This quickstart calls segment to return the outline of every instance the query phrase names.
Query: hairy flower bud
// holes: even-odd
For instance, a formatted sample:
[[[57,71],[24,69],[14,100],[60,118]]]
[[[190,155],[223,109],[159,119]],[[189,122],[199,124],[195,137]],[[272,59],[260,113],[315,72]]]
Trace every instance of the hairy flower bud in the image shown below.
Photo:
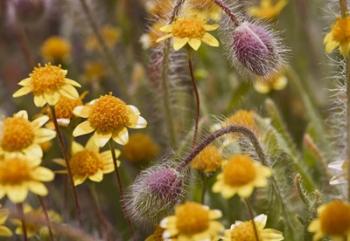
[[[25,23],[30,22],[34,22],[38,20],[43,16],[45,9],[45,4],[44,0],[15,0],[14,3],[17,18],[21,21]]]
[[[146,224],[156,224],[165,216],[172,211],[173,206],[181,200],[184,190],[184,179],[182,174],[181,174],[174,168],[162,165],[163,166],[154,166],[142,172],[136,179],[130,190],[127,198],[126,207],[130,216],[132,217],[135,222]]]
[[[244,67],[249,72],[259,76],[266,76],[270,74],[275,71],[282,63],[281,53],[278,41],[274,35],[263,26],[245,21],[236,28],[233,32],[230,49],[231,49],[234,62],[234,64]]]

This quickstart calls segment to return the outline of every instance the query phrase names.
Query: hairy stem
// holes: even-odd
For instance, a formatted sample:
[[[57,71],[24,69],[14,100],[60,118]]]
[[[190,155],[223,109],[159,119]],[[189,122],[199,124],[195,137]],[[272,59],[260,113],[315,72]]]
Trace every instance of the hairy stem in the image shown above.
[[[45,218],[45,220],[47,224],[46,223],[49,233],[49,237],[50,241],[54,241],[54,237],[53,233],[50,219],[47,208],[45,202],[41,196],[37,196],[43,211]]]
[[[258,231],[254,218],[253,210],[248,200],[244,200],[245,204],[246,204],[250,219],[251,219],[251,222],[253,226],[254,233],[256,240],[256,241],[260,241]]]
[[[21,221],[22,225],[23,240],[26,241],[28,241],[27,230],[26,222],[23,208],[23,203],[19,203],[21,204],[17,204],[17,207]]]
[[[60,148],[62,155],[64,158],[68,173],[68,177],[70,182],[73,193],[74,201],[75,203],[76,213],[79,223],[82,224],[81,219],[81,211],[76,188],[74,184],[73,176],[69,160],[65,146],[63,136],[58,124],[55,109],[53,106],[50,106],[51,113],[52,117],[52,120],[54,124],[58,139]]]
[[[191,78],[191,82],[193,87],[193,90],[195,98],[195,126],[193,138],[192,142],[192,146],[195,146],[197,140],[198,130],[199,121],[200,115],[200,100],[198,88],[196,82],[194,75],[193,68],[192,59],[190,49],[188,52],[188,62],[189,70]]]
[[[220,0],[213,0],[216,5],[217,5],[223,10],[233,23],[235,27],[239,26],[239,22],[237,17],[236,16],[230,9],[224,1]]]

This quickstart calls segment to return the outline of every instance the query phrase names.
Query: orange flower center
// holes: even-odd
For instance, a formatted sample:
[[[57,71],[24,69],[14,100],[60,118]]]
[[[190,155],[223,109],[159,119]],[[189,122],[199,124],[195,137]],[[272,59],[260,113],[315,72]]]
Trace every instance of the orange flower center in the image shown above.
[[[230,230],[230,241],[256,241],[256,237],[255,235],[253,223],[250,221],[248,222],[244,222],[235,227],[233,230]],[[260,236],[259,233],[258,231],[258,235]],[[261,240],[261,238],[258,239]]]
[[[82,102],[80,98],[76,99],[70,99],[66,97],[62,96],[61,96],[58,102],[55,106],[55,109],[57,118],[71,119],[73,116],[73,111],[75,107],[82,105]]]
[[[231,125],[230,124],[243,126],[252,130],[256,130],[256,124],[253,111],[240,110],[238,111],[227,119],[226,123],[229,125]]]
[[[350,41],[350,17],[345,17],[347,18],[339,18],[336,22],[332,28],[333,36],[334,40],[341,43],[345,43]]]
[[[93,151],[87,150],[83,150],[73,155],[70,161],[71,167],[72,172],[74,176],[89,176],[94,174],[98,171],[102,169],[103,169],[103,163],[98,153]]]
[[[17,185],[22,183],[26,181],[30,181],[32,179],[31,174],[31,168],[27,160],[15,158],[14,159],[10,159],[0,160],[0,183],[3,185]]]
[[[34,69],[30,76],[32,81],[32,86],[34,94],[35,94],[39,95],[44,93],[57,91],[63,84],[64,86],[65,78],[65,72],[59,67],[48,64],[43,67],[39,66]]]
[[[29,146],[34,142],[35,136],[34,130],[29,121],[23,118],[19,117],[9,117],[4,120],[3,125],[3,131],[1,141],[1,145],[2,149],[9,152],[20,151],[25,148]]]
[[[213,145],[209,145],[209,146],[204,149],[204,150],[200,152],[192,162],[191,164],[192,168],[205,172],[213,172],[217,170],[220,167],[222,159],[221,155],[218,149]]]
[[[192,202],[188,202],[176,208],[175,214],[176,218],[176,226],[179,231],[181,234],[190,235],[196,234],[205,231],[209,226],[209,211],[202,206],[202,205]]]
[[[323,232],[329,235],[345,235],[350,229],[350,204],[344,202],[339,200],[335,200],[326,205],[325,209],[321,211],[320,218],[321,228]]]
[[[174,37],[183,38],[202,38],[205,33],[205,28],[204,30],[203,22],[197,19],[179,19],[174,22],[174,23],[172,27],[172,32]]]
[[[224,182],[229,185],[234,186],[242,186],[247,184],[253,181],[256,177],[256,169],[254,165],[253,161],[249,156],[245,155],[234,155],[223,168],[223,170]]]
[[[93,105],[88,119],[93,127],[99,132],[103,133],[107,133],[111,132],[116,131],[128,125],[129,121],[129,111],[127,105],[120,99],[110,95],[106,95],[99,98]]]

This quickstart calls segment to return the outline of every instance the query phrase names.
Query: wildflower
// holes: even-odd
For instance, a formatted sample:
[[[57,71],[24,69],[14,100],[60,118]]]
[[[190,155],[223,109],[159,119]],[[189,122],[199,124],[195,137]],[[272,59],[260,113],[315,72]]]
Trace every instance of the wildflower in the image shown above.
[[[114,171],[114,165],[111,153],[110,151],[107,151],[100,153],[99,148],[92,139],[90,140],[85,147],[76,142],[72,142],[72,156],[69,161],[75,186],[82,184],[87,178],[95,182],[101,182],[103,179],[103,175]],[[63,166],[67,166],[64,160],[60,159],[61,160],[55,160],[55,162]],[[116,155],[119,156],[120,152],[116,150]]]
[[[346,16],[348,17],[340,18],[340,17],[336,19],[336,21],[331,28],[330,32],[326,35],[324,39],[325,49],[327,53],[331,53],[335,49],[339,47],[340,53],[344,56],[348,56],[350,48],[350,16]]]
[[[0,237],[11,237],[12,235],[12,233],[10,229],[5,226],[4,225],[5,221],[7,220],[8,216],[9,215],[8,210],[4,209],[0,209]]]
[[[224,198],[230,198],[236,194],[243,198],[247,198],[251,195],[255,187],[263,187],[267,185],[267,177],[271,176],[271,170],[268,168],[253,160],[247,155],[233,155],[229,160],[223,163],[222,172],[217,176],[217,180],[213,187],[213,191],[217,193],[221,193]]]
[[[147,33],[143,34],[140,39],[140,43],[141,42],[144,49],[147,49],[155,47],[158,43],[157,41],[163,34],[161,30],[160,32],[160,28],[164,25],[160,22],[155,22],[149,29]]]
[[[148,162],[155,159],[159,153],[160,149],[158,145],[149,135],[141,133],[131,134],[129,141],[122,149],[122,156],[128,161],[132,163],[135,163]]]
[[[225,231],[225,235],[224,236],[223,241],[256,241],[256,236],[253,225],[252,221],[240,222],[242,221],[236,221],[231,227],[230,229]],[[258,235],[260,241],[281,241],[284,239],[283,235],[280,231],[273,229],[265,229],[266,224],[267,220],[267,216],[263,214],[254,218],[254,222],[256,226]]]
[[[180,205],[175,208],[175,216],[170,216],[165,218],[161,221],[160,226],[165,229],[163,236],[164,239],[176,237],[177,240],[189,241],[212,240],[217,240],[219,233],[223,230],[223,226],[216,220],[222,216],[221,211],[217,210],[210,210],[209,207],[193,202],[187,202],[181,205]]]
[[[90,82],[94,82],[98,81],[102,79],[106,76],[106,71],[105,66],[101,63],[97,61],[91,61],[84,64],[84,78],[85,80]]]
[[[254,87],[256,91],[262,94],[266,94],[272,91],[273,90],[281,90],[285,88],[288,82],[288,80],[286,76],[284,75],[283,71],[279,71],[279,72],[274,73],[266,78],[257,78],[254,84]]]
[[[84,98],[85,94],[84,94],[79,97],[80,98],[72,99],[68,98],[64,96],[61,96],[59,100],[55,106],[55,111],[58,124],[62,126],[68,126],[71,120],[74,116],[73,111],[77,106],[81,106],[82,104],[82,98]]]
[[[222,158],[221,154],[217,147],[213,145],[209,145],[203,150],[192,160],[191,164],[192,168],[196,169],[205,173],[209,173],[214,172],[221,166]]]
[[[106,43],[109,48],[113,48],[118,41],[119,41],[121,34],[121,32],[119,28],[114,27],[110,25],[106,25],[101,28],[101,33],[102,37]],[[99,50],[100,47],[95,35],[90,35],[92,36],[89,36],[86,42],[86,49],[90,50],[91,51]]]
[[[317,211],[318,217],[311,222],[308,228],[308,231],[314,233],[313,241],[314,240],[316,241],[328,236],[332,241],[345,240],[350,240],[350,204],[347,202],[339,200],[334,200],[330,202],[319,207]]]
[[[70,43],[66,40],[58,36],[53,36],[47,39],[46,39],[41,48],[41,54],[44,59],[49,62],[51,62],[58,63],[67,61],[70,57],[71,51],[71,47]]]
[[[250,7],[248,10],[248,14],[251,16],[256,17],[260,19],[267,20],[271,20],[277,17],[285,7],[289,1],[285,0],[274,0],[276,1],[270,0],[260,0],[260,5],[258,6]]]
[[[49,232],[47,226],[48,225],[43,225],[37,222],[35,222],[36,219],[40,219],[45,220],[45,217],[42,209],[41,208],[33,209],[29,204],[25,204],[24,207],[24,211],[26,223],[26,227],[27,237],[30,238],[38,234],[42,236],[46,236],[47,237]],[[48,214],[50,222],[55,222],[57,223],[62,221],[62,219],[60,215],[54,211],[52,210],[48,210]],[[17,226],[15,232],[18,236],[23,234],[22,223],[20,219],[11,219],[12,223]]]
[[[191,11],[198,11],[209,19],[211,19],[215,21],[219,21],[221,17],[221,8],[215,4],[213,0],[192,0],[187,2],[190,5]]]
[[[47,188],[45,186],[42,182],[48,182],[54,180],[54,173],[50,170],[46,168],[40,166],[40,159],[30,160],[28,158],[20,157],[16,157],[10,158],[0,157],[0,198],[3,198],[6,194],[10,200],[15,203],[20,203],[24,201],[27,196],[29,191],[41,196],[46,196],[48,192]]]
[[[245,69],[249,73],[259,76],[267,76],[276,71],[281,65],[283,61],[281,55],[283,52],[279,45],[279,41],[274,34],[269,31],[264,27],[255,23],[252,23],[245,21],[237,27],[234,30],[230,43],[229,48],[232,53],[233,63],[237,65],[237,69]]]
[[[31,158],[40,158],[44,155],[40,145],[54,138],[56,134],[55,131],[41,127],[50,119],[46,116],[42,116],[38,118],[33,121],[29,121],[27,112],[22,110],[17,113],[12,117],[8,117],[4,119],[2,125],[2,129],[0,139],[0,155],[4,155],[8,157],[13,156],[19,155],[23,155],[27,156]]]
[[[98,146],[103,147],[111,138],[116,142],[124,146],[129,140],[127,127],[137,129],[146,127],[147,123],[145,119],[141,117],[138,109],[134,106],[128,105],[120,99],[111,95],[104,95],[84,106],[79,106],[74,109],[74,114],[80,117],[87,118],[87,120],[77,126],[73,133],[75,137],[94,132],[93,138]]]
[[[78,83],[70,79],[66,78],[67,71],[62,69],[60,66],[56,66],[49,64],[44,65],[46,66],[41,66],[35,67],[33,71],[29,77],[19,82],[19,85],[23,87],[13,94],[13,97],[19,97],[27,94],[32,92],[34,96],[34,104],[38,107],[42,107],[46,104],[52,105],[56,105],[62,95],[68,98],[73,99],[79,98],[79,95],[77,91],[74,87],[81,87]]]
[[[144,241],[163,241],[163,236],[162,238],[163,233],[165,230],[165,229],[159,226],[157,226],[153,234],[152,234]]]
[[[160,31],[168,33],[156,41],[159,42],[169,38],[173,38],[173,49],[178,50],[185,46],[188,43],[193,49],[197,51],[203,42],[211,46],[216,47],[220,46],[218,40],[209,33],[207,32],[216,30],[220,26],[216,24],[208,24],[204,18],[199,15],[195,15],[186,17],[188,16],[181,17],[175,20],[172,24],[161,27]]]

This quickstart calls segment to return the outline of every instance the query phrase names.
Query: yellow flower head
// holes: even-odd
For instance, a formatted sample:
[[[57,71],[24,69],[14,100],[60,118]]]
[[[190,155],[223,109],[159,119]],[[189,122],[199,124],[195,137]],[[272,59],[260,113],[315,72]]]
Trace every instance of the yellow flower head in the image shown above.
[[[114,171],[114,165],[111,153],[110,151],[100,152],[98,147],[93,140],[90,140],[84,148],[80,143],[73,142],[72,147],[72,153],[70,161],[70,165],[73,177],[74,183],[75,186],[82,184],[87,178],[95,182],[101,182],[103,179],[103,175]],[[64,160],[55,160],[55,162],[63,166],[67,166]],[[119,151],[115,149],[117,157],[120,155]],[[119,165],[119,161],[117,164]]]
[[[126,145],[123,146],[122,151],[122,157],[126,159],[128,161],[132,163],[139,163],[148,162],[153,160],[158,156],[160,149],[159,145],[154,141],[152,137],[146,134],[140,133],[135,133],[130,136],[129,141]]]
[[[192,168],[196,169],[205,173],[209,173],[214,172],[218,169],[219,169],[222,163],[222,157],[220,152],[217,147],[213,145],[209,145],[203,150],[192,160],[191,165]]]
[[[26,225],[26,230],[28,238],[30,238],[38,234],[42,236],[48,236],[48,229],[46,225],[44,225],[40,224],[34,221],[37,219],[46,220],[45,215],[42,209],[41,208],[33,209],[30,205],[26,203],[24,206],[24,210]],[[62,217],[59,214],[52,210],[48,210],[49,221],[53,222],[58,223],[62,221]],[[18,235],[23,235],[22,222],[20,219],[11,219],[12,223],[17,226],[16,227],[15,233]]]
[[[10,200],[15,203],[19,203],[23,202],[26,198],[29,191],[41,196],[45,196],[48,194],[48,190],[42,182],[48,182],[54,180],[54,173],[50,170],[46,168],[40,166],[40,159],[30,160],[26,158],[22,157],[16,157],[10,158],[0,157],[0,198],[3,198],[6,194]]]
[[[343,56],[348,56],[350,48],[350,16],[348,16],[344,18],[337,18],[336,22],[333,25],[330,32],[326,35],[324,39],[325,49],[327,53],[331,53],[332,51],[338,47],[340,51]]]
[[[228,161],[224,162],[221,173],[217,176],[217,180],[213,187],[213,192],[221,193],[224,198],[230,198],[236,194],[243,198],[249,197],[252,193],[255,187],[263,187],[267,185],[267,179],[271,174],[271,170],[257,162],[247,155],[233,155]]]
[[[0,155],[5,155],[6,157],[21,156],[27,156],[31,158],[40,158],[44,155],[40,145],[54,138],[56,134],[55,131],[41,127],[50,119],[46,116],[42,116],[36,119],[32,122],[28,120],[28,115],[26,111],[20,111],[17,113],[13,115],[15,116],[5,118],[2,123],[2,129],[0,137]]]
[[[160,22],[156,22],[149,28],[148,32],[142,35],[140,41],[141,42],[144,49],[148,49],[157,46],[158,42],[157,41],[161,36],[162,38],[163,32],[159,30],[163,25],[164,24]]]
[[[161,27],[160,31],[168,33],[156,41],[159,42],[169,38],[173,38],[173,49],[178,50],[185,46],[188,43],[193,49],[197,51],[201,45],[202,41],[210,46],[216,47],[220,46],[218,40],[209,33],[207,32],[216,30],[220,26],[216,24],[207,24],[206,19],[201,16],[197,14],[196,15],[192,15],[180,17],[173,22],[172,24]]]
[[[236,221],[236,223],[232,225],[230,229],[225,231],[225,235],[224,236],[223,241],[256,241],[256,236],[253,225],[252,221],[240,222],[242,221]],[[284,238],[281,232],[277,230],[273,229],[265,229],[266,224],[267,220],[267,216],[263,214],[254,218],[254,222],[256,226],[259,240],[264,241],[282,241]]]
[[[89,82],[93,82],[98,81],[102,79],[106,76],[106,70],[105,66],[101,63],[97,61],[89,61],[91,62],[87,62],[84,66],[84,79]]]
[[[250,7],[248,10],[248,14],[251,16],[261,19],[266,20],[271,20],[276,18],[281,12],[284,9],[288,2],[287,0],[261,0],[259,6]]]
[[[0,237],[11,237],[12,235],[12,231],[8,228],[5,226],[4,225],[7,219],[9,214],[8,210],[4,209],[0,209]]]
[[[212,240],[217,240],[219,233],[223,230],[223,226],[216,220],[222,216],[221,211],[217,210],[211,210],[206,206],[193,202],[187,202],[181,205],[180,205],[175,208],[175,216],[170,216],[165,218],[161,221],[160,226],[165,229],[163,236],[164,239],[175,237],[175,240],[189,241]]]
[[[159,226],[157,226],[153,233],[154,234],[152,234],[144,241],[163,241],[163,237],[162,236],[165,230],[165,229]]]
[[[317,211],[318,217],[312,221],[308,228],[308,231],[314,233],[313,241],[322,239],[324,237],[329,237],[332,241],[349,240],[350,238],[350,204],[347,202],[339,200],[334,200],[319,207]]]
[[[266,94],[271,92],[273,90],[277,90],[275,91],[281,90],[285,88],[288,82],[288,80],[283,71],[280,71],[273,74],[267,78],[260,78],[256,79],[255,84],[254,82],[254,87],[256,91],[262,94]]]
[[[67,61],[70,57],[71,51],[71,47],[70,43],[66,40],[58,36],[55,36],[48,38],[43,44],[41,48],[41,54],[44,59],[49,62],[54,62],[54,63]]]
[[[44,65],[46,66],[41,66],[35,67],[29,78],[27,78],[19,82],[19,85],[23,87],[13,94],[13,97],[18,97],[26,95],[31,92],[33,93],[34,97],[34,102],[37,107],[42,107],[47,104],[54,105],[58,102],[60,97],[64,96],[68,98],[73,99],[79,98],[79,95],[75,87],[80,87],[80,84],[70,79],[66,78],[67,71],[60,68],[60,66],[56,66],[49,64]]]
[[[120,99],[111,95],[104,95],[84,106],[79,106],[74,109],[74,114],[87,120],[77,126],[73,133],[75,137],[94,132],[93,138],[98,146],[103,147],[111,138],[116,142],[122,145],[127,144],[129,139],[127,128],[134,128],[136,129],[145,128],[147,124],[146,120],[140,116],[139,110],[134,106],[128,105]]]
[[[220,7],[215,4],[213,0],[189,0],[188,3],[190,10],[188,11],[193,11],[193,12],[197,11],[201,14],[205,16],[207,17],[205,18],[211,19],[215,21],[219,21],[220,20],[222,11]]]
[[[119,28],[114,27],[110,25],[106,25],[102,27],[101,32],[102,37],[106,43],[109,48],[113,48],[119,40],[121,35],[121,32]],[[91,51],[95,51],[100,49],[100,46],[95,36],[96,35],[92,35],[88,37],[86,43],[86,49],[90,50]]]

